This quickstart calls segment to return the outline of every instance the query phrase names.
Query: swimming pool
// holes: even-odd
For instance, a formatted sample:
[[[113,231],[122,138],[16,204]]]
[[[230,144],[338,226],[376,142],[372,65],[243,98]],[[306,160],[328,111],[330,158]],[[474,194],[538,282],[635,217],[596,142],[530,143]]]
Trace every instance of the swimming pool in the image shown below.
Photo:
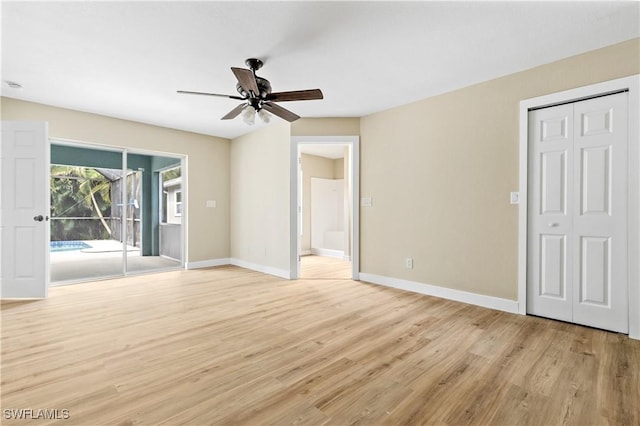
[[[50,251],[52,252],[73,251],[77,251],[91,247],[90,245],[82,241],[50,241]]]

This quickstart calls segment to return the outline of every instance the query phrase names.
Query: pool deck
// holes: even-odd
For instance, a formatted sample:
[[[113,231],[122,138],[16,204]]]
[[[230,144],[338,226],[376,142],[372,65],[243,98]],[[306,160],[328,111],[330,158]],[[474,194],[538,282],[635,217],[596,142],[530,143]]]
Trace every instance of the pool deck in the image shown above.
[[[123,257],[123,243],[113,240],[86,240],[85,243],[92,247],[81,250],[50,252],[50,280],[53,285],[91,280],[98,278],[122,276],[124,274],[122,261]],[[162,256],[140,256],[140,248],[127,246],[127,273],[139,273],[147,271],[152,271],[181,268],[182,266],[180,262]]]

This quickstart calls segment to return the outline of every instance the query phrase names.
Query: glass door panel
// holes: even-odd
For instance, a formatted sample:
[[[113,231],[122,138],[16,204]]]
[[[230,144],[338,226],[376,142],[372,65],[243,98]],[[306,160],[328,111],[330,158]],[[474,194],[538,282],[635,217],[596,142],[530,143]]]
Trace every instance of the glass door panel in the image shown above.
[[[182,227],[181,159],[169,157],[132,153],[127,154],[127,165],[130,169],[127,178],[127,231],[128,235],[126,257],[126,272],[135,273],[158,270],[174,269],[183,265],[182,252]],[[162,180],[162,176],[171,178],[168,187]],[[171,218],[172,224],[167,224],[167,213]],[[173,204],[166,203],[169,198]],[[170,174],[167,168],[173,170]]]
[[[122,247],[119,241],[121,219],[118,213],[118,206],[121,202],[121,194],[117,189],[117,183],[121,176],[121,152],[76,146],[54,144],[51,145],[51,176],[50,180],[51,196],[50,228],[51,232],[50,259],[50,282],[54,285],[122,275]]]

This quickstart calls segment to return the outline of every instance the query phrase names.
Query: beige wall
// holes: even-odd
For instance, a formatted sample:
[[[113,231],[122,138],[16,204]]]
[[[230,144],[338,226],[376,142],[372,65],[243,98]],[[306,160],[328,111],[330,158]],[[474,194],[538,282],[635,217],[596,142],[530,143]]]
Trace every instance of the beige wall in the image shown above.
[[[291,123],[291,136],[351,136],[360,134],[360,118],[302,118]]]
[[[599,82],[640,73],[640,42],[636,39],[619,44],[368,116],[361,119],[361,195],[373,197],[373,206],[361,208],[361,272],[403,279],[515,300],[517,296],[517,206],[509,205],[509,192],[518,190],[518,107],[521,100]],[[405,269],[403,260],[413,256],[414,269]]]
[[[187,155],[188,215],[188,263],[229,257],[230,236],[228,227],[230,210],[229,195],[229,172],[230,140],[149,125],[92,114],[11,99],[2,97],[1,102],[1,120],[28,120],[48,122],[49,136],[53,138],[101,144],[115,147],[141,149]],[[206,200],[216,200],[217,208],[205,208]]]
[[[262,269],[269,268],[288,273],[290,269],[289,247],[290,241],[290,124],[279,120],[267,127],[232,140],[231,145],[231,210],[233,214],[231,221],[231,257],[255,265],[259,265]]]
[[[361,118],[304,118],[292,123],[277,123],[232,141],[32,103],[2,98],[2,120],[48,120],[50,137],[188,155],[189,262],[230,257],[283,271],[289,271],[289,244],[290,136],[361,135],[361,195],[373,197],[373,207],[361,207],[361,272],[436,285],[514,300],[517,296],[517,206],[509,205],[509,192],[518,189],[518,102],[524,99],[640,73],[640,40],[626,42]],[[405,257],[414,257],[414,270],[404,269]],[[217,209],[205,209],[205,200],[217,200]]]
[[[303,230],[301,238],[301,252],[311,251],[311,177],[317,177],[331,179],[335,179],[335,160],[319,156],[305,154],[301,154],[301,166],[303,173],[303,184],[302,193],[303,197],[302,206]]]
[[[341,158],[333,160],[334,174],[333,178],[336,179],[343,179],[345,175],[345,172],[344,167],[345,163],[344,158]]]

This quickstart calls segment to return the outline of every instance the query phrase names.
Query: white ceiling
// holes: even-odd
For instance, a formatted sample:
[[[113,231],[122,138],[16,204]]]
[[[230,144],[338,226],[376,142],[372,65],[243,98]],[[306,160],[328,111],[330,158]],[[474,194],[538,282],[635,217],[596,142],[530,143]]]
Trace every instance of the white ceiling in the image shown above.
[[[274,91],[322,88],[325,100],[281,103],[302,117],[358,117],[640,36],[639,3],[635,1],[571,2],[305,2],[181,2],[2,2],[2,80],[22,83],[22,91],[2,85],[2,95],[10,97],[222,137],[231,138],[256,129],[245,125],[240,117],[225,122],[218,119],[239,103],[229,99],[175,94],[177,89],[235,94],[235,79],[229,67],[244,67],[246,57],[259,57],[267,64],[257,73],[271,81]]]

